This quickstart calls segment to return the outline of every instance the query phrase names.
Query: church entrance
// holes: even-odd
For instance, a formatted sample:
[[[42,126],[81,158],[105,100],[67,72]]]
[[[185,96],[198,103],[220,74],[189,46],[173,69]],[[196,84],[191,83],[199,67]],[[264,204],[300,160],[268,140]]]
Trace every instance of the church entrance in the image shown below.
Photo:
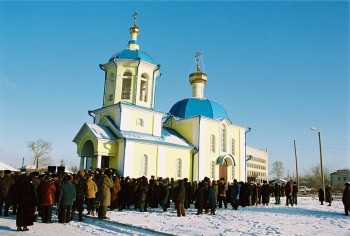
[[[228,165],[227,167],[227,162],[225,159],[224,162],[220,165],[219,166],[219,179],[224,178],[225,180],[226,182],[227,180],[227,171]]]
[[[101,168],[109,168],[109,156],[102,156],[101,163]]]

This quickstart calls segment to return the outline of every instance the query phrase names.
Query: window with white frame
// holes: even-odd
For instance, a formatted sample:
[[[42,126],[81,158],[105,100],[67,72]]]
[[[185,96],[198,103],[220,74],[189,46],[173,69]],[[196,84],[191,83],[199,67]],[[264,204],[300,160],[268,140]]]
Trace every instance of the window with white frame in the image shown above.
[[[214,179],[215,179],[215,163],[213,160],[211,163],[211,178]]]
[[[231,154],[234,155],[235,155],[235,139],[231,139]]]
[[[215,146],[216,144],[215,135],[211,135],[211,152],[214,153],[215,153]]]
[[[143,155],[141,158],[141,176],[147,176],[148,172],[148,157],[147,155]]]
[[[176,177],[178,178],[182,178],[182,161],[179,157],[176,161]]]
[[[226,126],[227,125],[223,124],[221,126],[221,152],[226,152],[226,134],[227,136],[226,132],[227,134],[226,130]]]

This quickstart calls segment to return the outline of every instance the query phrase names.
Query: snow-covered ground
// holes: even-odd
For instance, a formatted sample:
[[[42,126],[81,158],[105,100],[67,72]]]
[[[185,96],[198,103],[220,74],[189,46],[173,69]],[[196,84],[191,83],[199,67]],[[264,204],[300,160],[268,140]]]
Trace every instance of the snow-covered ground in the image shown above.
[[[0,217],[0,235],[64,235],[68,236],[83,235],[190,235],[316,235],[334,235],[338,236],[343,235],[350,235],[350,216],[345,216],[343,210],[343,204],[339,199],[335,199],[331,206],[321,205],[315,197],[298,197],[298,205],[291,206],[279,205],[273,204],[275,199],[271,199],[269,206],[256,206],[240,208],[235,212],[230,205],[227,209],[217,209],[216,215],[202,214],[204,215],[196,215],[196,209],[192,208],[186,210],[186,217],[177,217],[173,206],[165,214],[160,209],[150,209],[146,212],[141,213],[133,209],[121,211],[108,211],[107,216],[111,219],[108,221],[104,220],[100,220],[95,217],[91,217],[85,216],[83,222],[79,222],[75,221],[68,224],[59,224],[55,215],[54,224],[45,224],[38,222],[31,226],[27,232],[16,232],[15,216],[11,215],[9,218]],[[281,202],[285,203],[285,198],[281,198]]]

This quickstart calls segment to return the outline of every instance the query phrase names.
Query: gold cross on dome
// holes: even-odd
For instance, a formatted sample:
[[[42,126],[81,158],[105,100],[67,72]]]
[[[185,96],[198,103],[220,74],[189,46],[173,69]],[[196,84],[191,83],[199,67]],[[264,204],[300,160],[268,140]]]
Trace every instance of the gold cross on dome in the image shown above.
[[[134,26],[136,26],[136,20],[138,13],[136,10],[133,15],[134,21]]]
[[[200,51],[197,51],[195,55],[197,66],[197,68],[201,67],[199,66],[200,56],[202,55]]]

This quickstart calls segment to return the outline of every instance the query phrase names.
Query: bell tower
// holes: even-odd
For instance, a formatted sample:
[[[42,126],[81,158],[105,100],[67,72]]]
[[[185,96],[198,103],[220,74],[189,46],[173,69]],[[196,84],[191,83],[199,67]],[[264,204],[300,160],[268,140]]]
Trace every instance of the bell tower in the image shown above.
[[[103,102],[103,106],[109,106],[121,102],[125,102],[148,108],[154,108],[155,98],[155,87],[156,79],[160,74],[160,70],[159,72],[160,65],[156,65],[151,57],[145,52],[140,50],[140,46],[137,40],[140,30],[136,22],[138,14],[136,11],[133,15],[134,23],[129,30],[131,38],[129,41],[126,49],[115,54],[110,59],[108,63],[100,65],[100,68],[105,71],[105,80]]]

